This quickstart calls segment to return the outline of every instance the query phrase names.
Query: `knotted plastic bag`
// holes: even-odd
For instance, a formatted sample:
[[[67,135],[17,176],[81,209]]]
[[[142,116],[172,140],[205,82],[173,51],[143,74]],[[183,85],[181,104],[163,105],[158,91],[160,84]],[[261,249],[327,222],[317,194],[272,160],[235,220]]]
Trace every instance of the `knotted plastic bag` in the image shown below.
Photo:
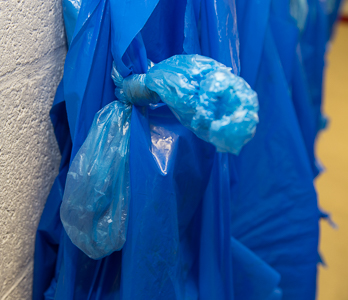
[[[244,144],[253,137],[258,121],[258,103],[256,94],[243,79],[231,73],[231,69],[210,58],[197,55],[178,55],[170,58],[150,68],[147,74],[132,75],[124,79],[113,66],[112,77],[116,86],[115,93],[118,100],[111,103],[97,113],[86,140],[72,161],[67,177],[66,186],[61,209],[61,219],[64,227],[72,242],[90,257],[94,259],[99,259],[121,249],[126,241],[128,218],[128,210],[130,195],[129,146],[130,124],[132,104],[144,106],[157,103],[161,100],[168,105],[180,122],[192,131],[200,138],[215,145],[218,151],[238,154]]]
[[[243,146],[254,136],[258,119],[258,102],[257,95],[242,78],[231,73],[231,69],[210,58],[198,55],[177,55],[161,62],[150,69],[147,74],[145,80],[146,87],[159,95],[162,101],[166,103],[181,123],[192,131],[200,138],[213,144],[219,152],[226,152],[238,154]]]

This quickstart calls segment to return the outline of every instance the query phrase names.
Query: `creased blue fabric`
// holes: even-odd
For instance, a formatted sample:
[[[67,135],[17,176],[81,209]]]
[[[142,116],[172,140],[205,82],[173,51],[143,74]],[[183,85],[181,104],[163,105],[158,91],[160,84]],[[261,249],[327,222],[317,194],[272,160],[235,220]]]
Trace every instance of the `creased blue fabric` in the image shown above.
[[[182,125],[189,129],[199,138],[214,145],[219,152],[238,154],[243,146],[254,136],[258,119],[258,106],[257,95],[243,79],[231,73],[231,69],[210,58],[197,55],[175,55],[155,65],[145,74],[134,74],[124,79],[117,71],[114,64],[111,76],[116,86],[115,93],[118,99],[97,112],[87,137],[72,161],[67,176],[60,214],[64,229],[72,242],[88,256],[94,259],[100,259],[122,249],[126,239],[129,214],[128,209],[130,197],[129,149],[132,106],[146,106],[157,103],[161,100],[167,105]]]
[[[325,47],[337,8],[329,13],[324,9],[326,1],[308,0],[309,12],[306,25],[302,33],[297,32],[297,25],[289,11],[289,1],[268,0],[226,1],[202,0],[159,0],[155,1],[83,0],[74,29],[67,30],[69,36],[73,32],[65,65],[64,76],[51,111],[51,116],[62,157],[60,172],[51,190],[37,232],[35,252],[33,299],[71,300],[76,299],[158,299],[309,300],[315,298],[319,211],[313,181],[317,171],[313,147],[320,121],[321,87]],[[201,140],[180,124],[164,103],[153,104],[148,108],[134,107],[131,120],[130,151],[131,202],[127,238],[123,250],[97,261],[91,260],[73,245],[60,224],[59,211],[69,164],[85,140],[96,112],[115,99],[111,72],[113,59],[122,76],[147,72],[147,58],[157,63],[175,54],[197,54],[211,57],[223,63],[239,74],[257,91],[260,104],[260,123],[254,139],[243,149],[238,157],[216,152],[213,146]],[[327,34],[315,34],[324,30]]]

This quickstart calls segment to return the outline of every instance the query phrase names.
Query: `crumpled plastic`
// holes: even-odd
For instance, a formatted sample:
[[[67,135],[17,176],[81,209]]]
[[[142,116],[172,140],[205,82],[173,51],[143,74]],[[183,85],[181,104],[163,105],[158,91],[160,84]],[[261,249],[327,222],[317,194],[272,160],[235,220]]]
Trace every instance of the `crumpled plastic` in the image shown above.
[[[257,95],[242,78],[231,73],[231,69],[210,58],[198,55],[177,55],[163,61],[151,68],[146,76],[145,83],[148,88],[160,95],[162,101],[166,103],[181,123],[192,131],[200,138],[213,144],[219,152],[226,152],[238,154],[243,146],[254,136],[258,120],[258,104]]]
[[[301,35],[300,54],[295,54],[299,37],[297,25],[289,16],[289,1],[251,0],[240,1],[188,0],[128,0],[91,0],[83,1],[75,29],[67,26],[75,22],[65,22],[67,30],[74,33],[65,63],[64,78],[58,88],[51,112],[51,116],[62,157],[60,170],[49,195],[38,228],[35,245],[33,296],[34,300],[111,299],[201,299],[263,300],[267,299],[300,300],[314,299],[316,289],[318,212],[309,163],[314,162],[313,146],[320,103],[324,47],[338,8],[330,15],[326,14],[326,1],[310,0],[306,26]],[[207,55],[232,68],[234,73],[242,76],[258,94],[260,105],[260,120],[255,137],[245,146],[238,157],[222,153],[214,153],[214,147],[204,142],[179,123],[166,104],[160,103],[147,107],[133,107],[130,140],[131,195],[127,241],[122,249],[96,262],[89,258],[73,244],[62,227],[59,213],[69,165],[86,138],[96,113],[113,100],[115,87],[110,76],[113,60],[124,63],[126,70],[116,63],[118,70],[125,79],[130,73],[145,74],[147,58],[157,63],[173,55],[182,53]],[[64,8],[64,17],[78,14],[68,14]]]
[[[115,101],[100,110],[95,117],[90,131],[86,140],[74,158],[68,172],[64,196],[61,207],[61,220],[68,235],[75,245],[81,249],[85,254],[94,259],[99,259],[117,250],[121,249],[126,239],[126,232],[128,220],[128,205],[130,193],[129,154],[130,121],[131,113],[131,105]]]
[[[213,59],[199,55],[176,55],[157,64],[150,68],[147,74],[133,75],[123,79],[114,67],[112,76],[117,87],[115,93],[118,99],[142,106],[150,103],[155,104],[160,100],[167,104],[179,121],[202,139],[213,144],[219,152],[226,152],[238,154],[243,146],[254,136],[258,119],[258,104],[257,95],[242,78],[231,73],[231,69]]]
[[[239,153],[241,149],[254,135],[258,121],[258,104],[257,95],[243,79],[231,73],[231,69],[212,59],[198,55],[176,55],[150,68],[147,74],[132,75],[124,79],[117,71],[114,65],[111,75],[116,86],[115,95],[119,99],[106,106],[96,114],[88,136],[72,162],[67,177],[66,186],[60,212],[62,223],[71,241],[87,255],[94,259],[100,259],[122,248],[126,240],[130,191],[129,155],[130,123],[132,104],[142,106],[156,104],[161,100],[166,103],[181,123],[192,131],[200,138],[211,143],[221,152]]]

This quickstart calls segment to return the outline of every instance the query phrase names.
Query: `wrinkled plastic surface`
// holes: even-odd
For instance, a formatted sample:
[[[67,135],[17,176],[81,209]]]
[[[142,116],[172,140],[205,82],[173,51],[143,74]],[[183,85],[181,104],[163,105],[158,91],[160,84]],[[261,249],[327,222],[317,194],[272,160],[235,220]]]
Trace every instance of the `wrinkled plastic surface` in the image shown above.
[[[257,95],[242,78],[231,73],[231,69],[210,58],[198,55],[176,55],[157,64],[150,68],[147,74],[133,75],[122,80],[122,76],[113,68],[113,78],[117,87],[115,93],[116,97],[122,101],[128,101],[134,104],[141,105],[156,104],[160,99],[167,104],[181,123],[192,131],[200,138],[213,144],[219,152],[226,152],[238,154],[243,146],[254,136],[258,119],[258,104]]]
[[[145,83],[148,88],[158,94],[164,102],[168,105],[180,122],[191,130],[200,138],[213,144],[219,152],[226,152],[238,154],[243,146],[254,136],[258,119],[258,104],[257,95],[243,79],[231,73],[231,69],[212,59],[198,55],[177,55],[159,63],[149,70],[146,76]]]
[[[129,147],[131,105],[115,101],[105,107],[96,114],[89,133],[84,143],[77,153],[71,164],[67,176],[65,190],[60,212],[62,222],[65,230],[74,244],[90,257],[94,259],[100,259],[122,248],[126,239],[128,219],[128,209],[130,194]]]
[[[146,74],[137,74],[126,77],[128,78],[123,78],[117,70],[115,65],[113,65],[112,73],[111,75],[116,86],[115,91],[115,95],[118,100],[125,103],[135,104],[139,106],[146,106],[150,104],[156,104],[160,101],[160,97],[154,92],[150,90],[146,87],[145,82]],[[151,66],[151,62],[150,64],[149,69]]]
[[[235,1],[191,0],[131,1],[83,0],[66,61],[63,81],[58,88],[51,115],[62,156],[60,171],[49,196],[37,231],[35,254],[33,299],[52,299],[61,300],[84,299],[108,300],[123,299],[160,299],[307,300],[315,300],[319,214],[312,180],[317,173],[313,148],[320,112],[323,55],[337,8],[328,16],[325,1],[308,0],[309,12],[305,28],[299,38],[297,26],[290,14],[288,1],[270,0],[251,0]],[[114,100],[114,85],[110,76],[113,59],[122,76],[147,73],[147,58],[157,63],[174,55],[184,53],[208,56],[232,68],[233,74],[240,74],[258,94],[260,122],[255,136],[242,150],[238,157],[216,152],[213,146],[201,140],[179,123],[167,106],[161,102],[146,108],[133,106],[130,145],[130,161],[131,193],[127,239],[123,249],[97,261],[90,259],[72,243],[62,227],[59,214],[69,164],[85,140],[96,112]],[[125,69],[116,62],[122,61]]]
[[[258,105],[257,96],[243,79],[231,73],[231,69],[210,58],[197,55],[181,55],[172,57],[152,67],[147,74],[133,75],[123,79],[114,66],[111,75],[116,86],[115,93],[118,100],[111,103],[96,114],[87,138],[72,161],[67,177],[65,190],[60,213],[64,228],[71,241],[88,256],[94,259],[100,259],[122,248],[126,240],[128,217],[128,208],[130,196],[129,153],[129,140],[131,109],[132,104],[143,106],[159,103],[160,98],[167,104],[182,124],[191,130],[200,138],[211,143],[221,152],[239,153],[243,145],[252,138],[256,130]]]

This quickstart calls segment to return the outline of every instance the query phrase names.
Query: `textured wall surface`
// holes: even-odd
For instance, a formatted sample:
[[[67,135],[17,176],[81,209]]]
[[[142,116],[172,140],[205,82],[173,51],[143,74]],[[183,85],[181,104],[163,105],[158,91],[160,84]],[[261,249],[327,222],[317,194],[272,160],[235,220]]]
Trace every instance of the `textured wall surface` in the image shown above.
[[[60,157],[49,118],[49,112],[58,83],[62,76],[64,59],[66,52],[64,31],[61,7],[61,0],[2,0],[0,4],[0,97],[1,104],[0,115],[0,300],[9,299],[31,299],[31,293],[32,273],[35,233],[44,204],[54,179],[57,174]]]

